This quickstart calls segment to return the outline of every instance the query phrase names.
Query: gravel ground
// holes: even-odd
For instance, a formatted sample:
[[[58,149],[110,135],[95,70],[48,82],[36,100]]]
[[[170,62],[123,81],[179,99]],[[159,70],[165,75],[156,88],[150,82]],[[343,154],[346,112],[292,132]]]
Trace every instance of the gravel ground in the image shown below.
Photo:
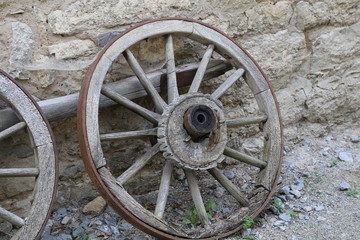
[[[251,227],[228,238],[226,240],[239,239],[287,239],[291,240],[332,239],[351,240],[360,239],[360,129],[360,125],[352,129],[334,131],[328,135],[321,138],[309,138],[295,145],[286,145],[284,149],[284,160],[282,174],[279,183],[278,190],[269,208],[263,212]],[[54,211],[46,229],[43,235],[43,239],[58,239],[62,240],[73,239],[155,239],[141,232],[122,219],[108,206],[102,211],[97,214],[84,214],[83,209],[86,203],[79,203],[72,206],[65,206]]]

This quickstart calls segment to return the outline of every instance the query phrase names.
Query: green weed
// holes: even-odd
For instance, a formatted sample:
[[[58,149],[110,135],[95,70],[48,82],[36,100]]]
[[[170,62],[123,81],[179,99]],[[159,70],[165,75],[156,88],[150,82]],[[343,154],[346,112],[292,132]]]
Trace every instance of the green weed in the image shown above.
[[[296,216],[296,212],[292,211],[290,211],[289,214],[291,218],[295,218]]]
[[[356,190],[354,189],[350,189],[347,191],[347,195],[353,197],[355,197],[360,193]]]
[[[238,236],[237,235],[237,239],[242,240],[254,240],[257,238],[253,235],[249,235],[245,236],[242,236],[244,237]]]
[[[338,161],[339,160],[332,160],[328,165],[329,167],[333,167],[337,165]]]
[[[272,206],[274,206],[278,211],[279,212],[281,213],[284,212],[284,208],[282,202],[279,198],[274,198],[273,201]]]
[[[191,211],[184,212],[186,213],[184,214],[188,217],[187,218],[183,218],[182,222],[187,225],[191,225],[192,228],[194,228],[199,225],[201,224],[200,218],[199,217],[197,213],[197,211],[195,207],[193,207]],[[210,211],[215,209],[217,205],[216,200],[211,200],[205,205],[205,209],[207,213],[208,218],[211,218],[212,216],[210,213]]]
[[[244,220],[243,228],[244,230],[247,229],[251,228],[251,227],[254,222],[255,221],[248,216],[244,216],[243,220]]]

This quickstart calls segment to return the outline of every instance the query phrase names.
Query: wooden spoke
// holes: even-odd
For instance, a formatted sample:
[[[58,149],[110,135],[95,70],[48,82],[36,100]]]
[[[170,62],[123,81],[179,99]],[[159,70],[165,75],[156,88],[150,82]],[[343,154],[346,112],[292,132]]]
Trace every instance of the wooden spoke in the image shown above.
[[[216,168],[211,168],[213,169],[208,169],[208,171],[224,188],[228,191],[229,191],[232,196],[243,206],[249,206],[249,202],[248,200],[239,190],[220,170]]]
[[[131,166],[117,178],[117,180],[120,184],[124,184],[127,181],[133,176],[148,163],[151,158],[159,152],[159,144],[157,144],[155,145],[143,155],[137,159],[133,165]]]
[[[40,171],[36,168],[3,168],[5,169],[0,169],[0,177],[34,177],[38,176],[39,172]]]
[[[26,127],[26,124],[24,122],[20,122],[0,132],[0,140],[5,138],[22,129]]]
[[[189,90],[189,92],[197,92],[203,79],[206,69],[211,57],[214,50],[214,45],[212,44],[210,45],[209,45],[200,63],[197,71],[194,78]]]
[[[164,107],[166,104],[157,91],[151,82],[138,62],[132,53],[128,48],[123,54],[130,66],[148,94],[153,100],[157,111],[162,114]]]
[[[173,165],[170,161],[166,161],[165,165],[163,169],[159,191],[157,199],[155,211],[155,215],[159,217],[159,218],[163,218],[164,213],[167,200],[171,181],[171,177],[172,173]]]
[[[117,102],[127,108],[131,110],[140,115],[151,122],[155,124],[157,124],[160,117],[160,115],[149,110],[135,103],[123,96],[114,91],[108,87],[104,86],[103,85],[101,92],[106,96]]]
[[[102,134],[100,135],[100,139],[103,140],[124,140],[140,138],[142,137],[155,136],[157,135],[157,128],[151,128],[153,129],[142,130],[123,132],[114,133]]]
[[[227,127],[236,127],[243,126],[251,124],[255,124],[259,123],[264,122],[267,120],[267,115],[259,115],[261,116],[256,116],[246,117],[234,119],[226,120]]]
[[[196,210],[200,220],[203,225],[208,225],[208,217],[206,211],[201,195],[197,180],[194,171],[189,169],[184,169],[188,182],[192,198],[195,205]]]
[[[10,212],[5,209],[0,207],[0,218],[1,218],[5,220],[18,227],[22,227],[23,226],[25,222],[24,219],[23,219],[16,215]]]
[[[226,147],[224,151],[224,155],[235,159],[248,164],[261,168],[265,168],[267,165],[267,163],[263,161],[240,152],[232,149],[228,147]]]
[[[166,43],[165,47],[166,55],[166,59],[167,77],[168,97],[168,103],[170,104],[173,100],[179,96],[177,85],[176,72],[175,61],[173,45],[173,40],[171,35],[167,35],[165,39]]]
[[[239,69],[236,71],[227,79],[212,93],[211,97],[212,97],[215,99],[217,99],[221,97],[227,90],[228,89],[244,74],[244,69]]]

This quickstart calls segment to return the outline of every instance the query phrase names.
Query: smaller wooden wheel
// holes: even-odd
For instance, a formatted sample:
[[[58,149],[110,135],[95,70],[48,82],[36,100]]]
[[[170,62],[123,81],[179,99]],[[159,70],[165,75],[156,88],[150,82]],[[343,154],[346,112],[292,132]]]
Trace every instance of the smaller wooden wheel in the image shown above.
[[[281,165],[282,153],[282,127],[279,108],[269,82],[260,68],[248,53],[233,40],[218,30],[201,22],[187,19],[170,18],[149,21],[128,29],[113,40],[99,53],[96,60],[91,66],[81,89],[79,108],[79,138],[83,159],[90,176],[102,194],[119,214],[144,231],[162,239],[215,239],[229,235],[239,230],[245,216],[256,217],[268,203],[275,188]],[[120,105],[109,110],[99,110],[99,102],[110,99]],[[178,73],[189,65],[197,66],[195,71],[184,78]],[[165,84],[152,79],[158,73],[164,73]],[[216,75],[209,74],[218,69],[225,63],[230,66]],[[252,147],[246,148],[248,138],[252,140]],[[127,78],[120,77],[123,72],[131,73]],[[132,100],[141,96],[148,96],[144,99]]]
[[[39,239],[49,217],[51,212],[51,207],[56,195],[58,167],[55,149],[55,143],[49,126],[46,120],[41,113],[40,109],[36,103],[26,91],[6,73],[0,70],[0,100],[3,108],[6,103],[7,108],[0,109],[0,147],[2,155],[0,162],[0,188],[7,186],[11,188],[17,188],[16,184],[22,183],[27,186],[25,192],[12,193],[12,200],[6,198],[6,189],[0,189],[5,195],[1,197],[0,208],[0,222],[6,221],[13,225],[13,230],[3,239]],[[2,111],[10,111],[11,108],[18,119],[18,123],[11,126],[6,126],[1,120]],[[16,159],[15,155],[18,150],[17,145],[22,145],[29,144],[25,149],[32,149],[33,155],[26,153],[19,155],[23,155],[20,164]],[[16,205],[21,203],[28,207],[25,212]]]

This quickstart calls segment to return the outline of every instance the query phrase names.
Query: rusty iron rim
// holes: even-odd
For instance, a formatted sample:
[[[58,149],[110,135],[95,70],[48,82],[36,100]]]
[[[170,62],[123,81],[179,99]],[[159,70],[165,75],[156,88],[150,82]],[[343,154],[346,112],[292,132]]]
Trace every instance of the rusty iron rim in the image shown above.
[[[42,118],[45,123],[51,138],[54,152],[55,170],[55,174],[54,189],[48,211],[45,220],[42,225],[35,239],[37,239],[35,240],[41,239],[42,232],[43,232],[50,217],[52,209],[54,205],[56,197],[58,185],[59,173],[59,167],[58,152],[57,148],[54,134],[52,130],[49,122],[42,111],[40,107],[35,100],[27,90],[17,81],[11,76],[7,73],[1,69],[0,68],[0,73],[4,75],[5,76],[17,86],[30,100],[34,106],[35,106]]]
[[[103,181],[97,173],[97,169],[93,163],[87,139],[86,126],[86,99],[88,94],[89,84],[95,69],[102,56],[113,43],[124,35],[133,30],[144,25],[158,21],[177,20],[196,23],[212,29],[223,35],[231,41],[245,53],[261,72],[269,87],[272,96],[274,100],[279,118],[280,126],[280,144],[281,150],[279,162],[279,167],[274,180],[271,190],[261,206],[259,208],[251,217],[253,219],[261,213],[269,203],[275,192],[276,186],[280,175],[283,158],[282,150],[284,145],[283,132],[283,124],[279,105],[273,88],[266,74],[252,56],[238,43],[232,38],[227,35],[222,31],[210,25],[195,19],[174,17],[168,17],[149,20],[137,24],[124,31],[110,41],[97,55],[94,61],[90,66],[86,74],[80,91],[77,117],[78,115],[78,133],[79,143],[84,164],[87,172],[100,193],[106,200],[109,205],[122,217],[131,224],[144,232],[160,239],[176,240],[189,239],[172,235],[159,230],[145,223],[130,212],[121,204],[117,200],[113,194],[109,190]],[[242,229],[242,223],[239,223],[239,226],[221,235],[202,239],[203,240],[213,240],[226,237],[236,233],[237,232]]]

